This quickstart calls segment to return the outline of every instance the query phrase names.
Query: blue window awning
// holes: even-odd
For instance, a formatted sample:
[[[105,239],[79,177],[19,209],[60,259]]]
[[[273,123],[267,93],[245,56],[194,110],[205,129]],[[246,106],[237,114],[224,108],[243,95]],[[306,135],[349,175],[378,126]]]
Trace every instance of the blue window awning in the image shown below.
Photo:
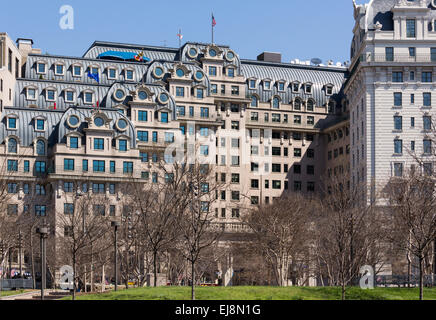
[[[144,56],[141,56],[141,53],[130,52],[112,51],[107,51],[100,54],[99,54],[97,58],[103,59],[104,58],[109,58],[122,60],[127,61],[150,61],[152,60]]]

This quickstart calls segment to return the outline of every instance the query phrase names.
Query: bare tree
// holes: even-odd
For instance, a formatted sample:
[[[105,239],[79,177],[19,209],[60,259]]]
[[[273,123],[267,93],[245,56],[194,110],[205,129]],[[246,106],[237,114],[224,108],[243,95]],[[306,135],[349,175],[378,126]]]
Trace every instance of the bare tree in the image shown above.
[[[309,243],[310,213],[310,200],[304,197],[300,194],[293,194],[276,200],[273,204],[259,207],[246,216],[245,221],[251,228],[255,235],[254,241],[253,245],[257,247],[262,253],[272,267],[274,271],[276,282],[279,286],[288,286],[289,269],[291,262],[297,258],[302,253]]]
[[[77,290],[78,272],[78,266],[87,264],[89,261],[89,250],[96,241],[103,239],[107,234],[111,224],[105,216],[104,198],[94,195],[89,192],[79,197],[74,197],[70,198],[71,203],[66,203],[63,212],[57,212],[58,220],[56,227],[60,241],[61,249],[64,253],[59,256],[66,258],[72,263],[74,279],[73,301],[75,298],[75,294]]]
[[[183,182],[177,192],[180,198],[177,202],[176,213],[176,224],[179,235],[177,246],[183,256],[189,261],[191,269],[191,298],[195,301],[196,269],[196,265],[202,252],[217,242],[223,231],[213,227],[212,223],[214,216],[211,209],[216,200],[216,192],[224,188],[215,180],[215,170],[214,166],[207,164],[203,164],[196,161],[188,165],[174,165],[172,169],[175,178],[177,175]]]
[[[364,185],[350,185],[349,174],[345,174],[332,177],[324,181],[325,189],[321,193],[318,200],[318,206],[314,216],[314,252],[317,265],[323,267],[330,281],[330,285],[339,285],[341,289],[341,298],[345,301],[346,293],[346,287],[351,284],[358,276],[362,266],[369,265],[376,269],[376,274],[382,268],[385,255],[385,242],[383,226],[384,215],[372,205],[366,202]],[[322,275],[325,272],[318,272]]]
[[[387,195],[390,205],[391,216],[393,229],[390,236],[401,246],[419,259],[419,285],[420,291],[419,298],[423,300],[423,291],[424,261],[428,256],[432,244],[436,238],[436,197],[435,182],[434,178],[429,175],[419,173],[416,169],[401,178],[396,178],[392,179],[386,188]]]

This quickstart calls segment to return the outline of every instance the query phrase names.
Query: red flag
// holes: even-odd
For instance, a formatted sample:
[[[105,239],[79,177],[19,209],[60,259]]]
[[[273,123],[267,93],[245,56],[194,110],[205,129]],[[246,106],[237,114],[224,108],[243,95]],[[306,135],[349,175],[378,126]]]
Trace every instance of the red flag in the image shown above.
[[[97,108],[99,108],[99,101],[97,99]]]
[[[56,110],[56,101],[54,104],[54,110]]]
[[[213,15],[212,16],[212,27],[215,27],[216,25],[216,21]]]

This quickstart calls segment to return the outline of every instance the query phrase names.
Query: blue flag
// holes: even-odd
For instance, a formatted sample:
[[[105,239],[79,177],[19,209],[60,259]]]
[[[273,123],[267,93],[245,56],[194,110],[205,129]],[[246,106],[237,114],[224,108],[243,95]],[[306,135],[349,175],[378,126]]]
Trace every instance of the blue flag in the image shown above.
[[[88,73],[88,77],[93,79],[99,83],[99,76],[98,72],[97,74],[91,73],[89,70]]]

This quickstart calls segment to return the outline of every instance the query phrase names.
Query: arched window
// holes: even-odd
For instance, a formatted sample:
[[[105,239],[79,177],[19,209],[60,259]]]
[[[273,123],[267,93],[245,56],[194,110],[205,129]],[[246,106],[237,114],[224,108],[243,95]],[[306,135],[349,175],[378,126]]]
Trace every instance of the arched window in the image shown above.
[[[278,97],[274,97],[273,100],[273,108],[278,109],[280,104],[280,101]]]
[[[17,153],[17,140],[13,138],[10,138],[8,142],[8,152],[11,153]]]
[[[257,107],[258,105],[258,98],[256,96],[252,96],[251,105],[253,107]]]
[[[313,111],[314,109],[314,101],[310,99],[307,101],[307,111]]]
[[[37,142],[36,149],[37,155],[44,156],[45,154],[45,142],[41,140],[38,140]]]
[[[294,110],[299,110],[297,111],[301,110],[301,100],[298,98],[296,98],[294,102]]]

